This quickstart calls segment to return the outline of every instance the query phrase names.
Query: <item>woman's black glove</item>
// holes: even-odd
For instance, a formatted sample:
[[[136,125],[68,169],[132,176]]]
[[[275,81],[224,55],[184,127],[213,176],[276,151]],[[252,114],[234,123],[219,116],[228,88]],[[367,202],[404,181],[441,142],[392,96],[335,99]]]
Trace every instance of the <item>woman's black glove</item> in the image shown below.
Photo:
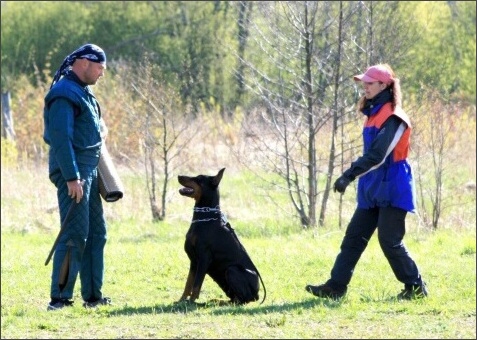
[[[343,175],[342,175],[335,181],[334,186],[334,192],[338,191],[338,192],[342,194],[345,192],[346,188],[350,183],[351,181],[347,176]]]

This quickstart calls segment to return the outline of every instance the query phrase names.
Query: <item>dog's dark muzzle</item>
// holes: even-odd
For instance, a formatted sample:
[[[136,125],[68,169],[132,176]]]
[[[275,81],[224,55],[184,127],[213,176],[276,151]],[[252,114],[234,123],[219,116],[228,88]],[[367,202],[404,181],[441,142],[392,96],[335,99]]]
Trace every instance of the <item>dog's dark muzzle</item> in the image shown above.
[[[194,189],[189,187],[184,187],[180,189],[179,188],[179,193],[184,196],[192,196],[194,193]]]

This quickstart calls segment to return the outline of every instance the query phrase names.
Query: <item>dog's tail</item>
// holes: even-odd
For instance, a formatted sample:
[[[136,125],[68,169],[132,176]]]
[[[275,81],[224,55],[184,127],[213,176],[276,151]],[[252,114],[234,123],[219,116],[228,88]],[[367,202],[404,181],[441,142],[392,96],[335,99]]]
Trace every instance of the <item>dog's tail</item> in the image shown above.
[[[260,305],[265,301],[266,297],[266,290],[265,285],[259,272],[258,269],[255,268],[256,271],[262,285],[264,291],[264,295],[262,301],[261,300]]]
[[[248,254],[246,250],[238,238],[238,237],[229,222],[226,222],[225,225],[229,230],[232,234],[242,249],[249,259],[250,262],[253,266],[253,268],[256,272],[258,276],[264,291],[264,295],[262,300],[260,303],[262,305],[266,298],[266,288],[261,275],[260,274],[258,270]]]

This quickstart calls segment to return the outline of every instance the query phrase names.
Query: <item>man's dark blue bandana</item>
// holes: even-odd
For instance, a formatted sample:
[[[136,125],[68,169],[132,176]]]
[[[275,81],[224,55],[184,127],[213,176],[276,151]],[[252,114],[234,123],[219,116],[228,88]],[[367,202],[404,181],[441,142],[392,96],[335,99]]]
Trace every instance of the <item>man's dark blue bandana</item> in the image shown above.
[[[55,74],[50,88],[66,73],[73,64],[76,59],[87,59],[91,61],[101,63],[106,61],[106,55],[104,51],[98,46],[93,44],[85,44],[70,54],[66,57],[60,67]]]

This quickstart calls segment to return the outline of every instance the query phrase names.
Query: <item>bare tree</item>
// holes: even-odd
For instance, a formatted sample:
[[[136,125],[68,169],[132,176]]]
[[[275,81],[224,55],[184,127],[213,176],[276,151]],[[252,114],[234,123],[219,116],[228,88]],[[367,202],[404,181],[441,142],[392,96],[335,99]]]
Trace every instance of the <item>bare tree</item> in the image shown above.
[[[237,55],[238,53],[237,63],[238,65],[235,74],[237,81],[236,97],[235,106],[242,102],[245,91],[245,65],[243,61],[245,58],[245,52],[247,47],[247,43],[249,35],[249,31],[250,19],[253,7],[253,2],[249,1],[240,1],[238,5],[238,14],[237,25],[238,31],[237,36],[238,40]]]
[[[461,155],[458,150],[466,149],[462,145],[458,145],[459,141],[468,139],[460,134],[466,128],[458,128],[462,124],[467,124],[473,120],[465,117],[465,111],[456,103],[446,103],[436,91],[427,89],[421,106],[417,107],[413,113],[414,146],[412,150],[416,166],[414,174],[416,178],[416,189],[418,196],[418,215],[424,224],[434,229],[438,228],[442,216],[445,210],[470,204],[464,201],[456,194],[449,196],[449,192],[464,192],[467,178],[459,173],[458,160]],[[468,156],[475,159],[475,143],[467,146]],[[446,190],[447,186],[462,188],[459,190]],[[475,117],[475,109],[468,117]],[[474,207],[475,201],[470,207]]]
[[[324,225],[333,173],[336,167],[345,168],[352,160],[362,140],[357,141],[356,134],[349,136],[350,126],[355,129],[358,116],[350,114],[359,96],[359,89],[351,80],[353,75],[366,69],[370,62],[392,62],[400,58],[409,42],[404,30],[405,23],[398,19],[397,2],[384,5],[379,5],[372,2],[336,2],[286,1],[282,2],[258,2],[254,8],[254,16],[247,27],[250,32],[248,41],[252,50],[259,50],[260,54],[252,55],[237,53],[242,65],[246,65],[247,72],[244,81],[248,90],[261,100],[254,103],[254,108],[262,105],[263,109],[255,109],[248,115],[244,128],[249,137],[248,150],[258,157],[262,170],[279,176],[268,183],[286,192],[303,226]],[[321,210],[317,218],[316,210],[321,196]],[[394,36],[399,28],[404,32],[402,37]],[[386,22],[382,27],[376,24]],[[387,43],[392,36],[392,43]],[[355,58],[362,55],[363,59]]]
[[[247,87],[261,98],[264,109],[255,111],[261,116],[251,114],[247,120],[246,133],[256,136],[249,145],[260,157],[262,168],[279,176],[284,182],[269,181],[276,187],[286,191],[302,225],[306,227],[316,225],[316,209],[318,193],[320,154],[317,150],[316,145],[320,130],[325,127],[332,114],[330,107],[329,85],[333,80],[333,71],[328,62],[331,53],[328,48],[334,45],[325,39],[319,40],[319,36],[326,36],[331,29],[330,25],[332,4],[327,2],[284,2],[272,3],[260,2],[257,10],[260,14],[260,20],[256,19],[250,26],[254,38],[251,43],[262,51],[260,56],[252,56],[242,61],[248,68]]]
[[[339,99],[340,91],[341,65],[344,31],[343,5],[340,0],[339,7],[339,15],[337,20],[338,26],[338,32],[337,50],[334,57],[333,70],[334,77],[332,87],[333,87],[332,122],[331,138],[330,142],[328,162],[328,168],[327,172],[328,176],[325,183],[325,188],[320,211],[319,222],[320,226],[324,224],[326,208],[331,185],[331,178],[335,168],[336,150],[335,141],[338,128],[338,122],[343,111],[343,108],[340,108],[341,104]],[[343,159],[340,163],[343,164]]]
[[[9,91],[6,92],[2,92],[1,97],[1,103],[2,119],[1,124],[2,122],[2,137],[8,140],[15,140],[15,133],[13,123],[13,116],[11,110],[11,96]]]
[[[137,95],[134,103],[127,103],[130,114],[132,128],[138,130],[142,140],[144,163],[146,174],[146,183],[153,221],[162,221],[166,216],[166,211],[168,188],[174,169],[179,165],[176,160],[180,152],[191,142],[192,136],[187,134],[188,111],[182,104],[180,97],[164,84],[160,82],[160,70],[146,60],[142,64],[127,74],[131,89]]]

